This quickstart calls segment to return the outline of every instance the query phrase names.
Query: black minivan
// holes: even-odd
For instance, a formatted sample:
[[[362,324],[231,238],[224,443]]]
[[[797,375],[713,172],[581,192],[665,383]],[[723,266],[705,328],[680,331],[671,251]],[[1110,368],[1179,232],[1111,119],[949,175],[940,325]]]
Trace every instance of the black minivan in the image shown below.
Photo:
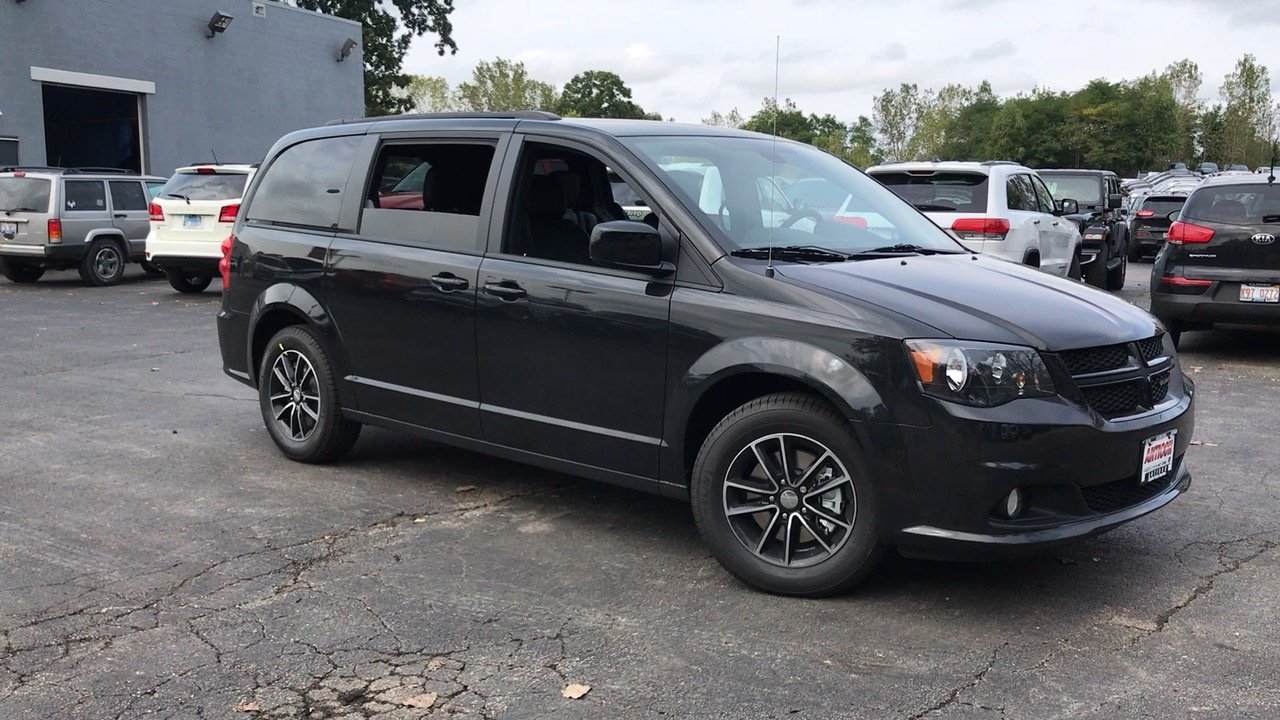
[[[843,591],[865,576],[888,547],[915,556],[978,557],[1029,551],[1101,532],[1167,505],[1191,484],[1185,456],[1193,430],[1193,387],[1180,368],[1171,339],[1156,318],[1108,294],[1001,259],[972,254],[905,202],[860,172],[814,147],[742,131],[644,121],[568,119],[532,113],[415,116],[346,122],[290,134],[275,145],[252,183],[225,249],[219,337],[226,373],[258,389],[264,423],[283,454],[304,462],[333,461],[351,448],[365,423],[532,464],[691,501],[697,526],[718,561],[744,582],[772,592],[811,597]],[[841,189],[853,210],[830,217],[784,198],[785,189],[808,180]]]

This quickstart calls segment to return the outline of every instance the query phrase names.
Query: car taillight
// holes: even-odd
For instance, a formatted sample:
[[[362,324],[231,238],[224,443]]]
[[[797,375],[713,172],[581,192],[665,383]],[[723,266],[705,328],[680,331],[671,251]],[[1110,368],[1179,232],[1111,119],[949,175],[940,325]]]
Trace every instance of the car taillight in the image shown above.
[[[149,204],[149,211],[150,221],[157,222],[162,222],[166,219],[162,208],[157,203],[153,202]]]
[[[196,174],[217,174],[217,172],[214,168],[206,167],[201,167],[196,169]]]
[[[62,243],[62,228],[60,219],[49,219],[47,223],[47,228],[48,242],[53,243]]]
[[[954,221],[951,228],[962,240],[1004,240],[1011,227],[1009,220],[1004,218],[962,218]]]
[[[1155,215],[1155,211],[1151,210],[1139,210],[1136,214],[1137,217],[1141,217],[1145,218],[1148,217],[1152,217]]]
[[[1210,228],[1175,220],[1170,227],[1166,237],[1168,242],[1175,245],[1207,243],[1214,237],[1215,231]]]
[[[218,222],[223,223],[234,223],[240,206],[238,203],[223,206],[218,217]]]
[[[224,291],[229,288],[230,280],[230,265],[232,248],[236,237],[232,235],[224,239],[221,244],[221,250],[222,256],[218,265],[222,281],[222,286]]]

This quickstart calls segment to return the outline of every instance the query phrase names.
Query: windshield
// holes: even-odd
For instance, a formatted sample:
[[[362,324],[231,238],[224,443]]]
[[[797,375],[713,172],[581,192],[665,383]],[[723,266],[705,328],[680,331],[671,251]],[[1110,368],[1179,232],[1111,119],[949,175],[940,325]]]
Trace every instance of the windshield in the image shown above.
[[[1055,200],[1073,199],[1079,203],[1096,204],[1101,201],[1100,183],[1097,177],[1089,176],[1073,176],[1042,174],[1041,176]]]
[[[949,235],[867,176],[830,155],[806,145],[751,138],[699,137],[638,137],[624,140],[696,214],[728,252],[766,247],[806,246],[844,253],[864,252],[896,243],[907,243],[931,250],[950,252],[964,251]],[[821,188],[822,202],[803,207],[788,200],[801,197],[793,192],[797,186]]]
[[[242,198],[248,175],[243,173],[184,173],[173,175],[159,192],[159,197],[180,196],[190,200],[225,200]]]
[[[887,187],[894,193],[924,212],[948,212],[985,213],[987,208],[988,176],[983,173],[919,171],[896,171],[892,172],[877,172],[874,176],[876,180]]]
[[[43,179],[19,177],[2,177],[0,181],[0,212],[17,208],[28,208],[40,212],[46,212],[49,206],[51,182]]]

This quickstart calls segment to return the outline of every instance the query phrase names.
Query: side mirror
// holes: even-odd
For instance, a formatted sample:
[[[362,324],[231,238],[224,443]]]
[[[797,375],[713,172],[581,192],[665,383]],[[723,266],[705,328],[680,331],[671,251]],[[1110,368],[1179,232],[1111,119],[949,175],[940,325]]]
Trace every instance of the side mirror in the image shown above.
[[[675,270],[674,264],[665,258],[664,245],[658,230],[645,223],[626,220],[602,222],[592,229],[588,253],[592,262],[600,266],[617,268],[649,273],[658,276],[672,274]]]
[[[1058,213],[1061,215],[1070,215],[1079,213],[1079,206],[1078,201],[1069,198],[1058,201]]]
[[[1108,209],[1112,210],[1119,209],[1123,203],[1123,199],[1121,194],[1110,194],[1108,197]]]

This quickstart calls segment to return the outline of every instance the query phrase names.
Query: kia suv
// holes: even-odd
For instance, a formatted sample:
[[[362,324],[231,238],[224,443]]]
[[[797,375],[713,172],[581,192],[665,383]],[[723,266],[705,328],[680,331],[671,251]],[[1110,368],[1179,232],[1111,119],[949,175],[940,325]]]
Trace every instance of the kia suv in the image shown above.
[[[888,547],[916,556],[983,557],[1036,550],[1099,533],[1161,508],[1188,489],[1194,393],[1163,326],[1146,312],[1103,292],[1017,264],[972,252],[868,176],[812,146],[743,131],[645,121],[566,119],[540,112],[364,119],[291,134],[278,141],[250,185],[221,263],[224,290],[217,326],[225,373],[257,389],[264,426],[283,455],[302,462],[336,461],[354,445],[363,425],[373,425],[542,467],[690,501],[698,528],[715,557],[735,576],[766,591],[806,596],[838,593],[863,579]],[[815,208],[766,204],[762,186],[828,182],[850,197],[863,223],[826,217]],[[618,201],[619,180],[647,207],[646,222],[630,220]],[[421,210],[386,201],[390,186],[420,194]],[[411,189],[387,179],[424,164],[430,168]]]
[[[148,197],[166,181],[162,178],[106,169],[6,168],[0,172],[0,272],[14,283],[35,283],[49,270],[77,269],[84,283],[95,286],[114,285],[122,280],[127,262],[142,262],[149,274],[156,269],[144,263]]]
[[[199,293],[206,289],[218,273],[217,265],[221,257],[221,243],[229,235],[248,181],[257,165],[233,164],[204,164],[179,168],[151,202],[149,208],[150,230],[146,240],[146,258],[163,271],[171,286],[180,292]]]
[[[922,212],[941,227],[950,231],[966,248],[1039,268],[1050,274],[1077,279],[1081,278],[1081,235],[1076,224],[1062,216],[1079,212],[1075,203],[1059,205],[1035,171],[1012,162],[991,161],[987,162],[911,162],[887,164],[868,168],[867,173]]]
[[[1175,343],[1183,331],[1209,329],[1217,323],[1280,327],[1280,242],[1280,188],[1266,176],[1256,175],[1219,176],[1208,179],[1187,198],[1176,221],[1168,228],[1167,243],[1154,262],[1151,279],[1151,311],[1164,321]]]

